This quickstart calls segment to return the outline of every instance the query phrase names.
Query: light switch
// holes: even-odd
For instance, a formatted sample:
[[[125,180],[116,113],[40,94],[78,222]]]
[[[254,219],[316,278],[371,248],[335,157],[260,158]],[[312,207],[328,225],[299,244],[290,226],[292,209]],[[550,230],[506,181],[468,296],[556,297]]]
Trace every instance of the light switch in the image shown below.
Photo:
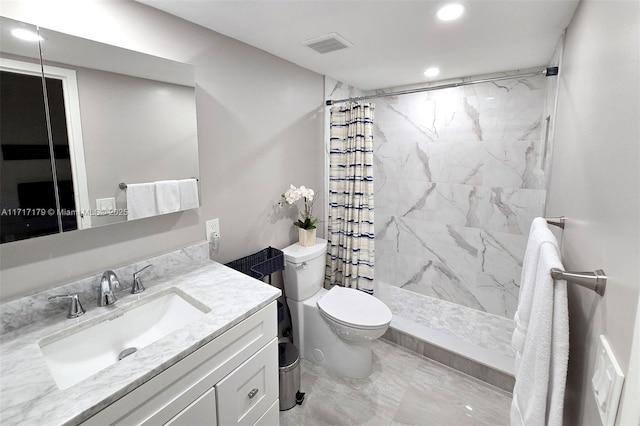
[[[618,410],[624,378],[622,371],[604,335],[600,335],[600,343],[596,357],[595,370],[592,380],[592,386],[601,420],[604,426],[614,426],[616,415]]]
[[[116,202],[114,197],[106,198],[96,199],[96,215],[99,216],[104,215],[108,215],[109,213],[114,211],[116,206]]]

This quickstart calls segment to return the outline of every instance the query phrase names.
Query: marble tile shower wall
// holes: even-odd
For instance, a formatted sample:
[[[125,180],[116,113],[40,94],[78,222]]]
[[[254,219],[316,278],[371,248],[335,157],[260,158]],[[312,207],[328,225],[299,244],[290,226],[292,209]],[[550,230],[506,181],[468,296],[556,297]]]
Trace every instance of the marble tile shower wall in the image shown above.
[[[412,291],[502,316],[512,317],[517,306],[518,286],[530,222],[535,217],[543,214],[546,192],[543,155],[544,150],[546,85],[545,78],[540,77],[502,81],[375,100],[374,171],[376,215],[376,280]]]

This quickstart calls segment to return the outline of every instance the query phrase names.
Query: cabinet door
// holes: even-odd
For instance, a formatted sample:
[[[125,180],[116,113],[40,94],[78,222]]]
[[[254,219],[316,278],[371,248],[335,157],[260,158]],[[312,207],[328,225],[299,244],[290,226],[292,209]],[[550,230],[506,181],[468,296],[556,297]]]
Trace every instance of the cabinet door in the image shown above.
[[[278,368],[277,337],[217,384],[218,419],[219,424],[227,426],[236,425],[243,425],[247,426],[255,424],[278,398]]]
[[[279,400],[276,401],[268,410],[253,426],[279,426],[279,413],[280,415],[279,406]]]
[[[216,426],[217,424],[215,387],[208,391],[166,423],[166,425],[177,426],[191,426],[195,425],[204,426]]]

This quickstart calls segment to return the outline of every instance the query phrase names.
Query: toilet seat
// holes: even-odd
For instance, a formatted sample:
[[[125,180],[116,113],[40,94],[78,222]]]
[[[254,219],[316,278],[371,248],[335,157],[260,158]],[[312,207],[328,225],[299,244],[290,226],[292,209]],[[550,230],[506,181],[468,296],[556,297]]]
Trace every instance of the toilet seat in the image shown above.
[[[334,321],[345,326],[360,329],[375,329],[388,326],[390,324],[392,317],[391,311],[383,302],[372,296],[356,289],[335,286],[317,301],[317,305],[321,312]]]

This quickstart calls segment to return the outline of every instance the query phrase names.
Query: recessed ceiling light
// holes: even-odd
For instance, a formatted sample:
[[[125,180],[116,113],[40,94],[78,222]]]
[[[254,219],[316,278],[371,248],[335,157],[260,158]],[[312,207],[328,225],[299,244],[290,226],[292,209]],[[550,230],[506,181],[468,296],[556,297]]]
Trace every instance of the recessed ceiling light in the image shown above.
[[[449,21],[457,19],[463,15],[465,8],[459,4],[453,3],[444,6],[439,9],[436,15],[440,20],[445,21]]]
[[[13,36],[22,40],[29,41],[33,42],[43,40],[43,38],[41,37],[36,33],[32,31],[22,28],[17,28],[10,31]]]
[[[434,67],[430,67],[424,71],[424,75],[427,77],[433,77],[437,76],[440,72],[440,71],[438,68]]]

